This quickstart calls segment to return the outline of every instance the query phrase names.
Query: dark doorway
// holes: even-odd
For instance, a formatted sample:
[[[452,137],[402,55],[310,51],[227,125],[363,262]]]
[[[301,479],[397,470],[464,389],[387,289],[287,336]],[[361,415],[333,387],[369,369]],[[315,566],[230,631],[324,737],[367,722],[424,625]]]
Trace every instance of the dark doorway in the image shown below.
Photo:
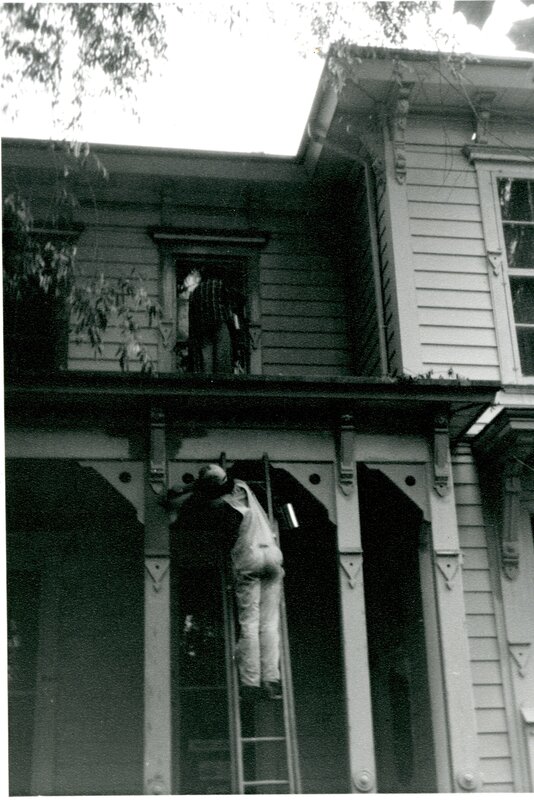
[[[437,791],[424,629],[419,563],[419,542],[422,520],[421,511],[381,472],[360,466],[358,475],[364,568],[364,578],[378,791],[382,793],[411,792],[417,793]]]

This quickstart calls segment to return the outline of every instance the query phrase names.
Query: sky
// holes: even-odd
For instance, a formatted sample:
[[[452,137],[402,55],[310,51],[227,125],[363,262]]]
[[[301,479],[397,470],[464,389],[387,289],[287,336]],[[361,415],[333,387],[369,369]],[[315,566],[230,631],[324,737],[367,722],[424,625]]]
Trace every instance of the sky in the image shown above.
[[[168,60],[158,65],[151,80],[138,88],[136,106],[140,121],[111,98],[86,98],[83,128],[79,132],[80,140],[98,143],[289,155],[297,151],[324,64],[323,60],[315,53],[313,41],[296,44],[294,34],[296,20],[283,20],[283,24],[271,25],[260,17],[251,23],[243,34],[201,18],[173,16],[170,22]],[[534,16],[534,6],[526,7],[518,0],[496,0],[492,14],[482,30],[467,24],[462,14],[452,14],[453,0],[447,0],[444,14],[436,22],[455,36],[455,49],[483,55],[515,55],[514,44],[504,35],[514,20]],[[48,98],[25,87],[19,94],[16,119],[3,119],[2,135],[35,138],[63,138],[66,131],[52,121]],[[408,45],[426,50],[429,44],[420,27],[412,26]]]

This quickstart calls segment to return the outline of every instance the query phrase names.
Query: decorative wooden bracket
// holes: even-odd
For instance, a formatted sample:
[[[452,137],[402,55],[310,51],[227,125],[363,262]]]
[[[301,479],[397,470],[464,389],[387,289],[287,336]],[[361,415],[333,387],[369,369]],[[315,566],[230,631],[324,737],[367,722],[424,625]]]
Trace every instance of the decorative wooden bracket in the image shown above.
[[[447,589],[451,590],[456,577],[463,562],[463,556],[461,552],[456,550],[435,550],[435,562],[437,568],[444,578],[446,583]]]
[[[347,497],[354,491],[355,485],[355,476],[356,472],[355,465],[354,438],[354,420],[352,414],[347,414],[342,417],[339,431],[338,454],[338,482],[341,490]]]
[[[521,488],[521,475],[522,467],[520,463],[514,460],[510,460],[506,464],[503,471],[503,516],[501,549],[503,574],[510,580],[515,580],[519,573],[519,546],[518,542]]]
[[[262,332],[260,324],[249,324],[249,330],[250,342],[251,346],[254,350],[258,349],[260,345]]]
[[[361,550],[351,552],[344,552],[339,554],[340,565],[342,569],[347,577],[349,585],[352,590],[355,587],[358,576],[362,568],[363,558],[363,554]]]
[[[492,268],[493,274],[496,276],[498,276],[502,270],[502,250],[498,249],[487,249],[486,254],[487,258]]]
[[[169,568],[169,558],[145,557],[145,567],[151,578],[153,583],[153,588],[155,592],[159,592],[161,589],[162,581]]]
[[[150,475],[149,480],[152,490],[158,495],[163,495],[166,485],[166,458],[165,435],[165,420],[164,413],[159,409],[151,409],[150,432]]]
[[[173,337],[174,323],[170,320],[161,320],[158,325],[158,329],[160,333],[164,349],[170,349],[173,344]]]
[[[450,465],[449,442],[449,435],[448,422],[445,416],[438,416],[435,420],[434,425],[433,444],[434,458],[433,462],[434,474],[434,488],[437,494],[442,497],[446,496],[450,490]]]
[[[531,652],[531,642],[513,643],[509,642],[509,651],[517,667],[519,676],[521,677],[525,677]]]
[[[407,159],[405,150],[407,122],[410,105],[410,95],[414,84],[408,83],[402,83],[399,87],[393,106],[390,118],[390,132],[394,156],[394,163],[395,175],[398,183],[404,184],[406,180],[407,166]]]
[[[474,107],[476,112],[475,117],[475,140],[477,144],[487,144],[489,136],[489,127],[491,116],[491,106],[496,96],[496,92],[481,92],[474,98]]]

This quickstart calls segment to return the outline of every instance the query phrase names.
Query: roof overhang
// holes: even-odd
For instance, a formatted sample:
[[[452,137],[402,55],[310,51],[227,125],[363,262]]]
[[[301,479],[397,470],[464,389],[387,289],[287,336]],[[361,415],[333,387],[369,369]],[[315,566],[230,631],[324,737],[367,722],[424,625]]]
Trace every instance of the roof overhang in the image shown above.
[[[501,464],[511,459],[521,462],[527,466],[529,461],[534,466],[534,407],[506,407],[477,435],[473,442],[473,448],[480,461],[493,466],[497,463]]]
[[[338,162],[344,156],[346,160],[358,160],[358,132],[371,120],[386,120],[394,110],[402,83],[409,88],[409,115],[429,114],[433,116],[474,118],[474,109],[491,104],[492,115],[501,115],[508,119],[513,112],[515,121],[534,119],[534,94],[532,87],[534,56],[510,57],[492,57],[353,46],[350,52],[355,63],[354,80],[348,79],[341,92],[335,90],[329,77],[328,60],[319,85],[300,148],[298,157],[312,173],[328,151],[333,162],[336,151]],[[332,50],[329,58],[335,58]]]
[[[253,376],[114,375],[98,373],[60,373],[48,376],[28,374],[8,381],[5,387],[5,414],[7,423],[32,420],[36,425],[52,420],[54,425],[86,425],[88,418],[133,428],[154,405],[164,410],[170,423],[232,424],[329,430],[337,426],[344,415],[352,415],[356,431],[431,434],[437,416],[448,418],[451,441],[456,442],[492,402],[498,387],[495,383],[443,381],[409,381],[351,378],[318,379]]]

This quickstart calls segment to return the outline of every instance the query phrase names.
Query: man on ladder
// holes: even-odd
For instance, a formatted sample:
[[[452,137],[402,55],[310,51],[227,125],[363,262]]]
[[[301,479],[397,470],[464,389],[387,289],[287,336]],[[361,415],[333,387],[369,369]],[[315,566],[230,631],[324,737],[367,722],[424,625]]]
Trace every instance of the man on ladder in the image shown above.
[[[264,790],[301,792],[296,726],[283,587],[282,553],[277,543],[271,483],[271,469],[267,455],[263,455],[263,480],[252,479],[248,482],[226,475],[225,455],[221,453],[221,463],[202,466],[197,480],[185,487],[170,490],[164,503],[182,532],[191,531],[190,545],[205,564],[222,566],[230,736],[233,793],[241,794]],[[236,648],[233,606],[233,598],[228,602],[228,591],[230,583],[239,622],[239,641]],[[259,486],[265,493],[268,509],[266,513],[248,483]],[[279,512],[290,510],[292,519],[288,523],[283,513],[285,527],[298,527],[291,504],[286,504]]]
[[[283,556],[276,542],[266,513],[247,484],[241,480],[229,478],[225,470],[217,464],[209,464],[201,469],[192,494],[208,505],[218,523],[217,528],[225,540],[220,543],[230,548],[231,567],[235,592],[240,634],[236,649],[236,659],[240,679],[242,699],[253,701],[262,694],[274,699],[282,699],[280,675],[280,601],[284,571],[282,566]]]

